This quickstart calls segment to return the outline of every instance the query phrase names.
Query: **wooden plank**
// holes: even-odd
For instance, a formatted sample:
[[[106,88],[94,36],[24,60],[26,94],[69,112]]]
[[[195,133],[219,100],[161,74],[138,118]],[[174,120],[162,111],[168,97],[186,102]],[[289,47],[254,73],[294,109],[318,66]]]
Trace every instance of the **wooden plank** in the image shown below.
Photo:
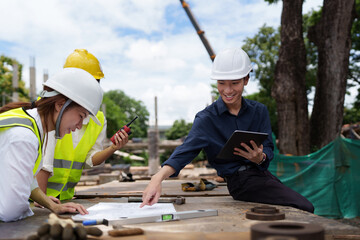
[[[81,190],[75,192],[75,198],[82,198],[105,197],[105,198],[112,197],[125,197],[136,196],[141,197],[144,190],[150,181],[123,182],[114,181],[108,183]],[[165,180],[162,185],[162,197],[169,197],[184,196],[188,197],[211,196],[230,196],[226,185],[222,184],[216,188],[210,191],[186,192],[182,191],[181,187],[181,183],[190,182],[194,182],[196,181],[182,180]]]

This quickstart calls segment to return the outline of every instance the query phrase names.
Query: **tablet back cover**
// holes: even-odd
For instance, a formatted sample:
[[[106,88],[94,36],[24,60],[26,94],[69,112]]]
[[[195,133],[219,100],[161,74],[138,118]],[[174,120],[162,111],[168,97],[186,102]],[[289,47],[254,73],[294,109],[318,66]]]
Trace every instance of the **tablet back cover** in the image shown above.
[[[235,146],[236,147],[242,149],[246,151],[245,148],[241,147],[240,143],[244,143],[251,147],[250,140],[253,140],[258,146],[262,144],[264,140],[268,137],[268,133],[255,132],[236,130],[235,130],[224,146],[220,152],[217,156],[217,158],[222,159],[241,159],[241,157],[233,154]]]

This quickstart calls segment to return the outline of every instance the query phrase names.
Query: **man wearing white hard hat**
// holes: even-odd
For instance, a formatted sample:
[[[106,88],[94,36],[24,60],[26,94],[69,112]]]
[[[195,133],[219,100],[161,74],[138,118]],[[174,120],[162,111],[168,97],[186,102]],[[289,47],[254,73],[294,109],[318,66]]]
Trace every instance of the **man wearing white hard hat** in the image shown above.
[[[82,205],[73,203],[58,204],[54,202],[40,190],[35,177],[42,165],[42,149],[46,144],[48,132],[55,131],[57,137],[62,138],[66,134],[82,127],[83,119],[89,115],[99,125],[99,121],[96,116],[101,104],[103,96],[103,91],[92,75],[83,70],[75,68],[67,68],[50,78],[44,85],[44,90],[41,94],[41,99],[32,103],[24,102],[18,102],[10,103],[0,108],[0,150],[1,154],[0,169],[0,221],[16,221],[34,215],[28,202],[29,197],[43,206],[56,213],[77,212],[84,214],[88,213]]]
[[[236,200],[290,206],[310,212],[314,211],[313,205],[304,197],[283,184],[267,170],[270,162],[273,158],[273,150],[272,133],[268,111],[265,105],[242,97],[242,93],[250,78],[249,74],[252,70],[251,62],[247,54],[240,48],[222,50],[215,58],[212,67],[211,78],[217,81],[217,87],[220,95],[219,99],[203,110],[197,113],[191,129],[183,144],[175,150],[168,160],[164,162],[160,171],[152,177],[151,181],[143,193],[143,202],[141,206],[152,205],[157,202],[161,194],[161,182],[171,176],[177,176],[182,168],[192,161],[199,153],[204,148],[209,162],[217,171],[218,175],[226,179],[230,195]],[[234,147],[234,154],[240,156],[240,159],[218,159],[217,155],[235,130],[267,133],[269,137],[258,147],[253,140],[249,143],[253,146],[249,146],[244,143],[239,143],[246,151]]]

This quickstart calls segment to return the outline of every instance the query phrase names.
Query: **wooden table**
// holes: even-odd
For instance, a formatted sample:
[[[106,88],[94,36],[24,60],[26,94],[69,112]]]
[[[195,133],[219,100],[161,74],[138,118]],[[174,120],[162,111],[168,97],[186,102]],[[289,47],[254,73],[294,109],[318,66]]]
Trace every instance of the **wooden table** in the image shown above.
[[[174,205],[177,211],[184,211],[204,209],[218,209],[218,216],[199,218],[168,222],[136,224],[137,225],[128,225],[125,227],[141,227],[146,233],[141,236],[136,236],[122,237],[123,240],[132,239],[195,239],[243,239],[245,240],[250,239],[250,226],[262,221],[248,220],[245,215],[252,207],[259,206],[259,204],[246,202],[236,201],[229,196],[209,196],[207,192],[205,196],[198,196],[186,195],[186,204],[180,205]],[[334,220],[328,219],[296,209],[290,207],[276,206],[280,211],[285,213],[286,219],[280,221],[285,221],[307,223],[314,223],[322,225],[326,229],[327,239],[336,239],[332,235],[341,235],[360,234],[360,229],[352,226],[340,223]],[[20,221],[8,223],[0,223],[0,239],[24,239],[31,234],[36,232],[37,228],[46,221],[50,212],[46,209],[33,208],[35,215]],[[130,191],[133,188],[135,192],[147,183],[110,183],[88,189],[88,192],[101,194],[106,193]],[[99,202],[127,202],[127,197],[115,198],[94,197],[86,199],[74,199],[73,202],[83,204],[86,208],[90,207]],[[167,196],[179,195],[183,191],[171,192],[173,189],[166,190],[174,183],[168,183],[165,180],[163,191]],[[107,235],[107,231],[112,228],[104,225],[97,225],[104,231],[104,235],[98,239],[117,239]],[[218,194],[223,194],[224,189],[218,188]],[[70,217],[72,215],[61,215]],[[128,188],[125,184],[129,184]]]
[[[124,182],[114,181],[89,188],[75,192],[75,198],[84,198],[103,197],[107,198],[112,197],[123,197],[136,196],[141,197],[143,192],[147,185],[148,185],[149,181]],[[162,197],[171,197],[182,196],[186,197],[207,196],[229,196],[229,193],[226,184],[217,184],[219,186],[210,191],[186,192],[182,191],[181,187],[181,183],[191,182],[195,182],[197,181],[181,180],[167,180],[162,183]]]

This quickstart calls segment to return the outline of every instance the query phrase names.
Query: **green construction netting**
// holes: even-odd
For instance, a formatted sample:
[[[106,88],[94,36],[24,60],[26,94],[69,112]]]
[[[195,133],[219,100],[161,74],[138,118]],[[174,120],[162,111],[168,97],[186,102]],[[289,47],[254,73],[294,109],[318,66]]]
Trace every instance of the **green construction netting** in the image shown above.
[[[305,156],[287,156],[278,153],[278,149],[274,149],[275,156],[269,167],[269,171],[280,179],[286,185],[304,196],[313,203],[315,210],[315,214],[330,218],[351,218],[360,216],[360,140],[356,140],[339,137],[332,142],[318,151]]]

